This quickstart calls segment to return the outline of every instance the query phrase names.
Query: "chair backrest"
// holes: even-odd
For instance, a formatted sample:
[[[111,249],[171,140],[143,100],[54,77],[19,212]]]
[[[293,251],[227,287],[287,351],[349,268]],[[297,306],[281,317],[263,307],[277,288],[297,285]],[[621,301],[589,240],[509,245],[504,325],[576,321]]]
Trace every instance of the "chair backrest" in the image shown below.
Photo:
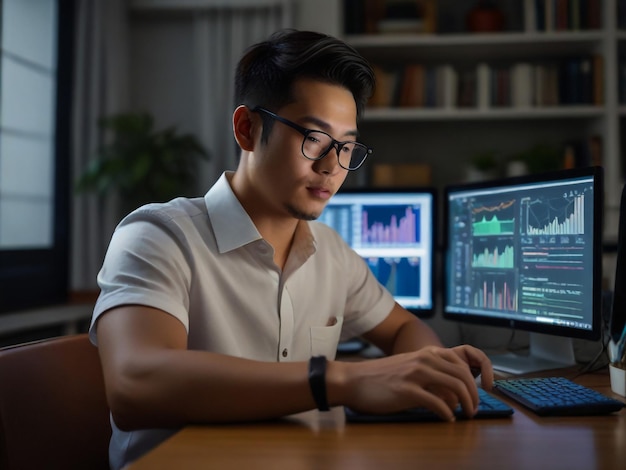
[[[97,349],[90,342],[87,334],[79,334],[8,347],[0,350],[0,468],[6,470],[29,469],[108,469],[108,446],[111,432],[102,371]]]

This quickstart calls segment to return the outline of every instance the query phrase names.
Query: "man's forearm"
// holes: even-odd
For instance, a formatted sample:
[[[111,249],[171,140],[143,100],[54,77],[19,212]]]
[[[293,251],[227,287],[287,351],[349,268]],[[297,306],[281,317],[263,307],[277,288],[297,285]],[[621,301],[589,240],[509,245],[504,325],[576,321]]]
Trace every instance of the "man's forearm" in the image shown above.
[[[231,422],[270,419],[314,408],[315,404],[309,389],[308,378],[308,366],[307,362],[289,363],[270,363],[253,361],[198,351],[169,351],[153,355],[137,375],[124,377],[117,385],[118,394],[112,405],[113,414],[119,427],[127,430],[150,427],[173,427],[192,422]]]
[[[392,354],[396,354],[406,352],[415,351],[425,346],[430,345],[442,346],[442,344],[435,332],[426,324],[422,321],[416,318],[416,321],[408,322],[402,325],[395,338],[392,350]]]

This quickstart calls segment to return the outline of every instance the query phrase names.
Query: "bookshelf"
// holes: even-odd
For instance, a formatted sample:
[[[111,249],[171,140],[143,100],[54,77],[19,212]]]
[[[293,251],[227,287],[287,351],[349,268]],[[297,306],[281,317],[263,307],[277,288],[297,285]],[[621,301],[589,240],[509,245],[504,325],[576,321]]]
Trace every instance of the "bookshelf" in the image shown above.
[[[418,163],[431,167],[432,185],[439,187],[466,179],[466,170],[478,155],[492,152],[497,158],[499,175],[505,175],[508,162],[525,156],[539,148],[548,149],[565,159],[566,151],[574,145],[583,156],[576,159],[577,165],[600,161],[606,170],[605,219],[605,238],[610,241],[616,239],[619,198],[624,178],[622,148],[626,142],[626,14],[617,0],[503,0],[491,2],[505,15],[504,30],[494,32],[467,32],[464,19],[476,2],[463,2],[463,7],[451,0],[434,1],[436,17],[427,21],[435,24],[434,33],[379,33],[370,19],[366,27],[362,21],[378,2],[376,14],[383,15],[379,0],[360,1],[362,10],[350,14],[356,3],[348,0],[344,2],[344,38],[373,64],[389,73],[391,82],[383,87],[393,89],[383,101],[371,102],[360,125],[363,140],[376,151],[359,179],[349,184],[370,184],[369,175],[376,163]],[[416,102],[415,97],[403,102],[401,89],[407,66],[416,64],[422,68],[419,86],[428,87],[425,69],[429,70],[433,97],[423,90]],[[552,67],[559,76],[552,99],[536,91],[547,83],[545,69]],[[454,69],[455,95],[446,97],[444,91],[434,91],[444,80],[443,68]],[[469,87],[475,95],[466,103],[461,103],[459,94],[463,73],[472,76]],[[496,72],[505,71],[500,83],[502,89],[508,88],[509,101],[496,101]],[[601,153],[589,159],[591,142],[601,143]],[[518,97],[511,97],[517,85]],[[517,73],[517,82],[511,79]]]

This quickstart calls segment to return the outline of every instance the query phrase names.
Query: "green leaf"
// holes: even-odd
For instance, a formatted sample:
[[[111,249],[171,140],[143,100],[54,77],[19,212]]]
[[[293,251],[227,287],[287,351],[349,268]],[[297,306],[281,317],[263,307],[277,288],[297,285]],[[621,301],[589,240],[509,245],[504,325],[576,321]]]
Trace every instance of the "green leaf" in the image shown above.
[[[96,191],[105,195],[114,191],[119,192],[131,205],[136,206],[147,202],[168,200],[179,195],[185,195],[195,182],[197,165],[200,160],[208,160],[208,153],[193,134],[179,134],[175,126],[170,126],[160,130],[155,129],[153,118],[149,113],[123,113],[104,117],[99,120],[99,125],[105,133],[104,142],[85,172],[78,179],[75,186],[77,192]]]

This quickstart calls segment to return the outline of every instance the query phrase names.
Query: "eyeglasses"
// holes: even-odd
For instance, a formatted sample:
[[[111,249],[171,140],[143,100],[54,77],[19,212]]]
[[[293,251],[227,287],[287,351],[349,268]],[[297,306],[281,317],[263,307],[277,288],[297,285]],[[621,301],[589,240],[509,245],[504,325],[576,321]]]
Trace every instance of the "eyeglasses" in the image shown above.
[[[301,151],[304,157],[313,161],[321,160],[334,148],[337,150],[338,162],[341,167],[347,170],[356,170],[363,164],[367,156],[371,154],[373,150],[362,144],[354,141],[339,142],[323,131],[307,129],[262,107],[256,107],[251,111],[256,112],[261,112],[274,119],[300,132],[304,137],[302,144]]]

